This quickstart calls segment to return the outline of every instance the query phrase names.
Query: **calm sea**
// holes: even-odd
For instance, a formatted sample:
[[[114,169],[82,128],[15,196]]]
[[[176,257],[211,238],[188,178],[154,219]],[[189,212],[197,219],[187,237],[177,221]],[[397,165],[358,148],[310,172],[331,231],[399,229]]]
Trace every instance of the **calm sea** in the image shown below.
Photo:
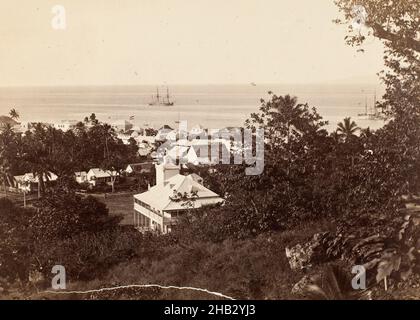
[[[176,126],[176,120],[187,120],[189,127],[198,124],[214,129],[230,126],[241,126],[252,112],[257,112],[260,105],[260,98],[267,99],[269,90],[278,95],[290,94],[298,97],[298,101],[317,108],[318,112],[329,122],[328,130],[334,130],[337,123],[347,116],[352,117],[360,127],[378,128],[383,125],[382,121],[361,120],[357,119],[357,114],[365,111],[365,101],[370,108],[373,104],[375,90],[377,90],[377,97],[381,97],[381,90],[372,85],[250,85],[174,85],[169,87],[171,98],[175,104],[170,107],[148,105],[156,91],[156,86],[51,87],[32,87],[0,88],[0,115],[7,114],[12,107],[20,112],[22,121],[35,121],[54,122],[64,120],[80,120],[94,112],[100,120],[112,122],[116,120],[127,119],[134,115],[134,124],[141,126],[147,124],[156,128],[164,124]],[[160,93],[166,95],[166,87],[160,87]]]

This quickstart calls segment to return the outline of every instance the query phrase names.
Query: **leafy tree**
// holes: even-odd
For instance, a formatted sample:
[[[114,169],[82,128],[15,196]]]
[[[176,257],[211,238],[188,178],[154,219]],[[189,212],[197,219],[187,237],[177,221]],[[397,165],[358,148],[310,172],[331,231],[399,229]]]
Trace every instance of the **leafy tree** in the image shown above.
[[[82,232],[95,232],[115,227],[120,220],[119,216],[110,216],[106,205],[91,196],[84,198],[62,188],[53,188],[42,198],[34,205],[37,210],[36,214],[30,219],[30,227],[34,236],[38,239],[49,241],[56,239],[63,239],[69,236]]]
[[[419,178],[419,169],[420,154],[418,147],[420,143],[420,84],[418,80],[420,76],[420,41],[419,37],[420,15],[420,3],[415,0],[394,1],[388,0],[383,1],[365,0],[358,1],[357,5],[363,6],[366,13],[363,23],[366,27],[367,32],[359,32],[352,27],[351,22],[355,18],[354,1],[348,0],[336,0],[335,2],[344,15],[344,19],[337,23],[345,23],[349,25],[349,33],[346,37],[348,44],[361,47],[369,36],[373,36],[382,40],[385,46],[384,59],[386,70],[381,72],[381,76],[386,86],[386,92],[380,105],[384,110],[388,110],[388,114],[393,120],[380,131],[381,138],[377,140],[376,146],[379,150],[373,154],[383,156],[387,153],[387,158],[396,165],[391,169],[399,173],[395,176],[404,177],[411,176],[406,180],[398,181],[402,185],[408,185],[408,189],[412,190]],[[399,153],[399,162],[392,161],[396,154],[397,148]],[[386,145],[379,145],[379,143],[389,143]],[[408,167],[411,173],[407,175]]]
[[[389,110],[392,116],[404,122],[415,121],[419,124],[420,107],[420,86],[418,81],[420,74],[420,40],[419,36],[420,18],[420,6],[418,1],[414,0],[399,1],[397,6],[393,0],[378,1],[372,0],[362,0],[357,2],[358,6],[363,6],[366,13],[363,23],[369,31],[364,33],[353,29],[351,22],[355,18],[354,1],[350,0],[336,0],[335,2],[344,15],[344,20],[337,19],[337,23],[345,23],[349,25],[349,33],[346,37],[348,45],[362,46],[368,37],[372,36],[381,39],[385,46],[384,62],[387,70],[382,72],[382,78],[386,86],[386,92],[382,104],[383,108]]]
[[[360,23],[364,24],[368,27],[371,35],[383,40],[391,48],[395,50],[403,51],[407,49],[420,52],[420,42],[418,35],[420,24],[419,18],[420,6],[417,0],[407,0],[399,1],[397,6],[394,1],[390,0],[377,1],[373,0],[360,0],[356,2],[352,0],[335,0],[335,3],[344,14],[344,21],[339,19],[335,21],[339,23],[343,22],[349,25],[349,35],[346,39],[350,45],[360,45],[366,40],[366,36],[357,32],[352,24],[355,18],[357,18],[355,10],[356,5],[364,7],[366,14]]]

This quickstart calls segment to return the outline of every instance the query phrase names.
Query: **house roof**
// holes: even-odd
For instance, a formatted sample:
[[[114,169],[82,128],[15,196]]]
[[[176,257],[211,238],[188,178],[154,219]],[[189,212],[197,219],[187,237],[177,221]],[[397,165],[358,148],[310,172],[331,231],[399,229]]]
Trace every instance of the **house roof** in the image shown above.
[[[186,206],[182,206],[182,201],[176,201],[171,199],[177,192],[182,194],[186,193],[196,192],[197,194],[196,202],[200,205],[205,204],[206,199],[216,200],[222,201],[222,198],[214,192],[208,189],[196,181],[197,175],[191,175],[185,176],[180,174],[179,173],[166,181],[165,185],[156,185],[149,190],[143,193],[133,196],[137,199],[149,205],[153,208],[161,211],[176,210],[184,210]],[[202,200],[204,201],[197,201]]]
[[[151,152],[152,149],[150,148],[139,148],[138,151],[139,156],[143,156],[144,157],[148,156]]]
[[[152,168],[154,164],[151,162],[143,162],[145,163],[140,163],[128,164],[127,168],[130,167],[131,167],[132,170],[137,171],[150,171]]]
[[[106,171],[99,168],[93,168],[88,171],[92,174],[97,178],[106,178],[111,177],[111,171],[110,170],[106,170]],[[117,174],[116,173],[116,171],[113,172],[113,175]]]
[[[15,181],[19,182],[24,181],[24,179],[25,175],[18,175],[13,177]]]
[[[162,126],[159,130],[159,131],[162,130],[167,130],[171,131],[174,130],[174,129],[170,127],[171,126],[165,124],[165,125]]]
[[[25,181],[34,183],[38,183],[39,179],[39,177],[34,175],[33,173],[26,173],[23,175],[14,176],[14,179],[19,182],[21,181]],[[58,179],[58,176],[51,172],[48,173],[48,178],[46,174],[43,175],[43,181],[54,181]]]
[[[182,146],[176,145],[166,151],[166,155],[170,157],[171,159],[175,160],[179,158],[181,158],[187,155],[189,149],[190,148],[186,146]]]
[[[195,181],[197,182],[202,181],[203,181],[202,177],[197,174],[193,173],[189,175],[191,176],[191,178]]]

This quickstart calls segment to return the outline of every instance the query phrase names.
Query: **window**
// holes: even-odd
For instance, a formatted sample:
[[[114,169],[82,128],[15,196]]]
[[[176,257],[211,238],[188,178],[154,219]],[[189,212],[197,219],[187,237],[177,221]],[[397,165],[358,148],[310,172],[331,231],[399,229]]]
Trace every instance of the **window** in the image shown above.
[[[135,203],[155,213],[160,216],[161,215],[160,212],[154,209],[149,205],[136,198],[135,199]]]

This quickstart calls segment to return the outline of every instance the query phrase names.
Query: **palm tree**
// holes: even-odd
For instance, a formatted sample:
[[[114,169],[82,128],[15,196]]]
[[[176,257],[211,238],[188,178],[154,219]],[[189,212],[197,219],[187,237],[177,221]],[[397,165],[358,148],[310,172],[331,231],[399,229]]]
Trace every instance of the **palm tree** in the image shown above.
[[[19,118],[20,116],[18,112],[15,108],[12,108],[9,113],[10,117],[14,120],[20,119]]]
[[[50,151],[53,146],[48,139],[48,130],[40,124],[36,124],[35,130],[32,135],[25,136],[26,140],[26,147],[25,160],[33,175],[38,181],[38,198],[41,197],[45,190],[45,181],[47,184],[50,177],[51,159],[51,153]]]
[[[13,163],[13,149],[12,147],[16,136],[15,135],[11,124],[7,123],[2,129],[0,132],[0,181],[3,185],[6,198],[7,196],[7,185],[11,186],[11,167]]]
[[[1,158],[0,167],[0,181],[3,185],[6,199],[7,197],[7,186],[8,182],[10,185],[10,166],[7,159],[4,157],[3,156],[1,151],[0,153],[0,160]]]
[[[343,137],[345,142],[349,141],[352,137],[354,137],[356,132],[360,129],[354,121],[353,120],[352,122],[350,117],[346,117],[343,122],[338,123],[337,128],[337,133],[342,137]]]
[[[28,158],[28,164],[34,177],[34,180],[38,180],[38,199],[42,196],[45,191],[45,185],[51,177],[50,169],[50,164],[47,158],[46,160],[44,153],[44,150],[40,149],[31,150],[31,153]]]

